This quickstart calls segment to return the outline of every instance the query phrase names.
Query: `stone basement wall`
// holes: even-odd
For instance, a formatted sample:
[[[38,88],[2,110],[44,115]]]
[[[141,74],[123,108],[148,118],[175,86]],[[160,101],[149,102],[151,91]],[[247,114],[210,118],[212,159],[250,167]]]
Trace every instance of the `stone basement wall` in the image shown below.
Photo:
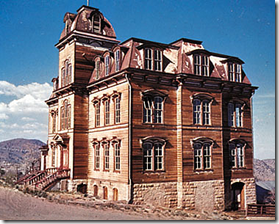
[[[186,209],[190,209],[190,210],[194,209],[199,211],[206,210],[207,212],[217,210],[224,210],[224,184],[223,180],[215,180],[213,181],[203,181],[187,182],[183,183],[183,196],[182,207]]]
[[[231,181],[231,185],[238,182],[241,182],[245,184],[244,186],[245,192],[245,204],[255,204],[257,203],[256,196],[256,190],[255,179],[253,178],[241,178],[237,179],[232,179]]]
[[[162,207],[173,208],[177,207],[177,184],[176,182],[172,182],[170,183],[164,183],[142,184],[134,184],[133,187],[133,203],[138,205],[141,204],[149,204],[158,207]]]
[[[183,183],[182,202],[182,208],[192,210],[204,210],[209,211],[220,210],[224,210],[224,182],[221,180],[215,180],[213,181],[207,181],[185,182]],[[178,207],[177,192],[177,182],[173,182],[169,183],[165,183],[143,184],[135,184],[133,187],[133,204],[149,204],[157,207],[158,206],[169,208],[174,208]]]

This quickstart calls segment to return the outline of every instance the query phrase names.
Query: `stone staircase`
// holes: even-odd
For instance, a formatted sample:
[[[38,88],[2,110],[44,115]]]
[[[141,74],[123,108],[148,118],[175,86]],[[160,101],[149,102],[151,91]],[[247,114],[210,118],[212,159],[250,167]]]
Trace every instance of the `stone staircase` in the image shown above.
[[[28,188],[32,190],[41,190],[46,191],[52,187],[58,182],[62,179],[66,179],[70,177],[70,169],[53,168],[49,168],[42,171],[39,171],[31,173],[26,175],[16,182],[16,184],[20,184],[24,186],[24,188]]]

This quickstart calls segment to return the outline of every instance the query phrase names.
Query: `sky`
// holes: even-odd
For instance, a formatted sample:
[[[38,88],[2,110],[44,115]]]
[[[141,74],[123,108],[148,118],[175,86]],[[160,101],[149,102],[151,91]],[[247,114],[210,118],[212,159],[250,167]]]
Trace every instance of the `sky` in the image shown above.
[[[254,157],[261,159],[275,158],[275,6],[274,1],[265,0],[142,0],[90,0],[90,6],[98,8],[111,23],[114,28],[118,40],[122,41],[135,37],[163,43],[170,43],[183,37],[203,41],[203,47],[209,51],[238,57],[245,62],[243,68],[253,86],[259,87],[253,98]],[[75,13],[79,7],[86,4],[87,0],[0,0],[0,7],[0,141],[21,137],[39,139],[46,142],[47,138],[47,128],[48,110],[44,101],[50,96],[52,89],[51,79],[58,75],[58,51],[54,46],[58,41],[64,25],[63,18],[66,12]]]

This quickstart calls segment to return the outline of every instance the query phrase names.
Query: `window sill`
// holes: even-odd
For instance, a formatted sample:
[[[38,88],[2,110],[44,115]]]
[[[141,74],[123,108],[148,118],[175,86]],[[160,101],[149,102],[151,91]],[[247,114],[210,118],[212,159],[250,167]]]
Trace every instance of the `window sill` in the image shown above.
[[[210,168],[211,169],[197,169],[193,170],[193,172],[198,173],[211,172],[215,171],[214,170]]]
[[[107,169],[104,169],[103,172],[109,172],[111,170]]]
[[[156,171],[152,170],[145,170],[144,169],[143,174],[159,174],[167,172],[164,170],[154,170]]]
[[[232,172],[233,171],[242,170],[248,169],[245,167],[231,167]]]
[[[120,173],[120,170],[115,170],[112,172],[116,173]]]

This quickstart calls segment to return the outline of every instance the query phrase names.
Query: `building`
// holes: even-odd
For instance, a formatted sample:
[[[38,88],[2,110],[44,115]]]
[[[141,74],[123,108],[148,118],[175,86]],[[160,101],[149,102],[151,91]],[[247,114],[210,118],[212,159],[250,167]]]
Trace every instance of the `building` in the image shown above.
[[[241,66],[245,63],[239,58],[208,51],[203,48],[201,41],[182,38],[171,43],[167,44],[134,38],[129,39],[121,43],[117,39],[112,25],[97,8],[83,6],[78,9],[76,14],[66,13],[63,20],[65,24],[59,42],[55,45],[59,51],[59,72],[58,77],[53,78],[53,93],[46,102],[49,107],[49,125],[48,146],[42,149],[42,170],[50,170],[53,177],[48,186],[58,181],[61,189],[71,191],[78,191],[109,200],[122,200],[138,204],[149,203],[160,206],[193,209],[221,210],[228,209],[245,209],[247,204],[256,203],[255,183],[253,173],[252,96],[257,88],[252,86]],[[63,176],[64,171],[70,172]]]

